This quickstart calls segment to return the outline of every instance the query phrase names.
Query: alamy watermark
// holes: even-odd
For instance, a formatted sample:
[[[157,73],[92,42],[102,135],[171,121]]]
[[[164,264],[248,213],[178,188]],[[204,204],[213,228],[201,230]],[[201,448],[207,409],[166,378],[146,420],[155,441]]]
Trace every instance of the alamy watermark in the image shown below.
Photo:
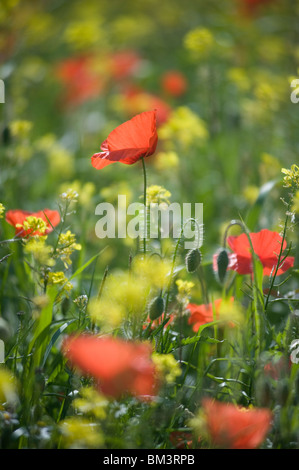
[[[5,103],[5,85],[3,80],[1,78],[0,80],[0,103]]]
[[[4,341],[2,340],[0,340],[0,364],[5,362],[5,348]]]
[[[295,104],[299,102],[299,78],[292,80],[290,86],[293,88],[295,88],[294,92],[293,90],[290,96],[291,102]]]
[[[296,340],[293,340],[290,346],[290,359],[292,363],[298,364],[299,362],[299,339],[294,339]]]
[[[107,202],[99,203],[96,207],[95,214],[102,217],[97,222],[95,228],[96,236],[101,239],[106,238],[121,238],[160,239],[170,238],[177,239],[182,238],[186,249],[198,248],[202,246],[203,242],[203,203],[186,203],[180,204],[175,202],[170,204],[162,203],[151,203],[145,207],[143,203],[135,202],[127,205],[126,195],[118,195],[118,203],[116,209],[113,204]]]

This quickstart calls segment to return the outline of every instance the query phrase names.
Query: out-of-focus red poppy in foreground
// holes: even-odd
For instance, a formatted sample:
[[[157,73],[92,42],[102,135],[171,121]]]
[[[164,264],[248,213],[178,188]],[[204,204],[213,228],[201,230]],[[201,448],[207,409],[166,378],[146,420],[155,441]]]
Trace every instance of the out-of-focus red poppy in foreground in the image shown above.
[[[158,140],[156,125],[156,111],[146,111],[135,116],[130,120],[125,122],[111,132],[101,146],[102,151],[93,155],[91,159],[92,166],[97,169],[101,169],[108,165],[117,161],[129,165],[133,164],[143,157],[147,157],[151,155],[155,152]]]
[[[206,427],[213,445],[220,448],[233,449],[254,449],[259,447],[266,437],[271,425],[272,415],[271,411],[265,408],[243,408],[230,403],[224,403],[207,398],[202,401],[202,403]]]
[[[57,226],[60,222],[60,216],[59,212],[55,210],[45,209],[37,212],[33,212],[16,209],[7,211],[6,216],[6,221],[11,225],[15,227],[15,235],[21,237],[46,235],[52,231],[53,227]],[[47,227],[46,232],[42,233],[38,230],[33,231],[30,229],[26,230],[22,227],[24,223],[28,217],[34,217],[38,219],[42,219],[46,223]]]
[[[127,393],[131,394],[141,399],[147,400],[151,396],[155,395],[157,388],[157,383],[156,370],[151,358],[152,349],[149,343],[136,343],[127,341],[117,338],[113,338],[108,336],[100,337],[88,334],[83,334],[79,336],[71,336],[65,339],[62,348],[64,354],[73,366],[79,370],[83,375],[93,377],[100,392],[111,397],[118,398]]]
[[[267,229],[264,229],[259,232],[249,234],[254,252],[256,254],[263,266],[263,274],[268,276],[276,269],[278,261],[278,256],[281,250],[282,238],[277,232],[274,232]],[[233,253],[229,254],[229,262],[228,269],[233,270],[241,274],[251,274],[253,271],[251,248],[247,235],[244,233],[238,236],[230,236],[227,238],[227,242]],[[278,268],[277,275],[281,275],[294,265],[294,257],[288,255],[281,263]],[[217,255],[214,255],[214,270],[217,271]],[[286,249],[287,245],[286,241],[284,240],[282,248],[284,250]]]

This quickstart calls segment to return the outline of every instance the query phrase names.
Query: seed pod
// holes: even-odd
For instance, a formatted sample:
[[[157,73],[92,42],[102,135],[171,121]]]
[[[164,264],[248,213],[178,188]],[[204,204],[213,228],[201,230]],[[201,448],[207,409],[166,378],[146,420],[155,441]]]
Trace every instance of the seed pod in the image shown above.
[[[200,251],[196,248],[192,249],[187,253],[185,260],[187,272],[192,273],[196,271],[196,270],[199,266],[201,262],[202,256]]]
[[[228,253],[226,249],[222,249],[218,254],[217,259],[217,272],[218,278],[221,283],[224,281],[228,266],[229,262],[229,260]]]
[[[152,321],[153,321],[158,318],[163,314],[164,308],[164,302],[162,297],[160,296],[156,296],[151,302],[149,306],[149,316]]]

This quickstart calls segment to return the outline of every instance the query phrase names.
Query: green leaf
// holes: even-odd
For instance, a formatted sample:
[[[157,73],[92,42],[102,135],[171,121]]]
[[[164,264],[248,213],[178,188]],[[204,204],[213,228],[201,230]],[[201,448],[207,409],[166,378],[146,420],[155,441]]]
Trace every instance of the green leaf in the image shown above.
[[[273,180],[264,184],[260,189],[257,199],[254,204],[249,210],[246,217],[245,221],[247,226],[250,231],[254,231],[256,229],[261,211],[263,207],[263,205],[267,197],[271,191],[275,186],[277,184],[278,180]]]
[[[68,326],[75,321],[77,321],[74,319],[72,319],[68,321],[63,323],[55,332],[52,337],[46,349],[41,366],[43,368],[50,353],[53,346],[59,337]]]
[[[98,253],[91,258],[82,266],[77,269],[72,275],[69,279],[69,281],[70,281],[83,272],[93,261],[97,259],[98,256],[102,254],[107,247],[107,246],[104,248]]]

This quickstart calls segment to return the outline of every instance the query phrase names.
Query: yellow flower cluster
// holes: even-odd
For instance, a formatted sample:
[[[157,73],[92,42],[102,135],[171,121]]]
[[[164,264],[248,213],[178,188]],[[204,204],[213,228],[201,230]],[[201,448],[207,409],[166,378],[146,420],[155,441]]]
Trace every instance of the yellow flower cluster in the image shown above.
[[[4,218],[3,217],[5,211],[5,208],[3,204],[1,202],[0,204],[0,218]]]
[[[178,154],[174,151],[162,151],[164,152],[159,152],[154,159],[153,163],[154,163],[155,168],[159,171],[172,171],[177,168],[178,168],[179,164],[179,158]]]
[[[202,28],[198,27],[190,31],[185,35],[184,40],[184,45],[187,50],[191,52],[194,56],[198,58],[207,57],[210,53],[215,45],[215,39],[211,31],[207,28]]]
[[[166,285],[168,276],[170,272],[170,263],[157,257],[148,257],[145,259],[138,256],[133,261],[130,271],[120,272],[116,272],[108,276],[105,283],[101,297],[97,297],[90,299],[88,306],[88,313],[91,319],[105,331],[109,331],[120,326],[123,321],[131,319],[142,319],[146,306],[149,293],[153,289],[163,289]]]
[[[294,213],[299,214],[299,190],[297,190],[295,194],[292,203],[293,201],[293,204],[291,210]]]
[[[251,86],[250,80],[248,76],[248,72],[243,68],[239,67],[233,67],[228,70],[227,74],[228,80],[236,86],[240,91],[244,92],[249,90]]]
[[[33,216],[28,216],[23,223],[24,224],[17,224],[16,227],[19,228],[23,228],[23,230],[27,232],[27,231],[34,236],[34,234],[37,230],[39,232],[39,236],[44,235],[46,231],[48,228],[47,223],[41,218]]]
[[[180,144],[183,148],[187,148],[195,142],[196,144],[205,143],[209,137],[209,133],[205,122],[199,116],[186,106],[180,106],[173,111],[168,121],[160,127],[159,137],[163,140],[169,140],[174,142],[174,145]]]
[[[73,286],[68,280],[65,275],[62,271],[58,271],[56,272],[49,272],[48,275],[48,285],[56,285],[62,287],[63,287],[64,292],[67,294],[70,292],[73,287]]]
[[[152,185],[147,188],[147,204],[150,205],[151,203],[156,204],[164,203],[168,205],[170,204],[169,198],[171,197],[171,193],[163,187],[159,185]]]
[[[16,137],[20,139],[24,139],[28,137],[32,129],[33,125],[31,121],[23,120],[15,120],[10,123],[10,129],[12,136]]]
[[[179,364],[172,354],[161,354],[155,353],[151,356],[154,363],[159,377],[167,383],[173,383],[177,380],[175,379],[180,376],[182,372],[181,368]]]
[[[80,392],[80,397],[73,400],[73,407],[80,413],[87,415],[91,415],[98,419],[104,419],[106,416],[106,407],[108,403],[108,400],[92,387],[82,387],[79,392]]]
[[[24,249],[24,253],[32,255],[36,262],[44,266],[55,266],[55,261],[52,257],[53,252],[53,248],[46,244],[47,237],[32,237],[25,241]]]
[[[5,403],[13,405],[17,404],[18,400],[17,387],[16,381],[14,377],[9,370],[4,367],[0,366],[0,404],[4,404]]]
[[[59,236],[58,241],[57,253],[63,262],[65,266],[65,268],[68,268],[72,263],[70,257],[76,249],[80,251],[82,247],[81,244],[76,243],[76,239],[74,234],[69,230],[65,233],[61,233]]]
[[[293,164],[290,169],[281,168],[281,172],[286,175],[283,179],[285,187],[287,187],[295,189],[299,188],[299,166],[295,164]]]
[[[96,189],[95,185],[91,182],[82,183],[78,180],[76,180],[71,183],[67,185],[63,184],[60,188],[61,194],[61,199],[67,200],[78,201],[82,207],[89,207]]]
[[[98,426],[91,422],[87,418],[79,417],[70,417],[62,421],[60,425],[60,429],[62,440],[62,446],[67,449],[94,448],[98,448],[102,446],[103,442],[103,436],[101,431]]]
[[[76,203],[78,200],[79,194],[74,189],[70,188],[69,188],[60,194],[60,198],[68,203],[72,203],[70,202]]]
[[[176,281],[177,288],[178,290],[177,299],[180,304],[185,305],[189,302],[190,294],[191,296],[191,291],[194,286],[193,282],[186,281],[179,279],[177,280]]]

